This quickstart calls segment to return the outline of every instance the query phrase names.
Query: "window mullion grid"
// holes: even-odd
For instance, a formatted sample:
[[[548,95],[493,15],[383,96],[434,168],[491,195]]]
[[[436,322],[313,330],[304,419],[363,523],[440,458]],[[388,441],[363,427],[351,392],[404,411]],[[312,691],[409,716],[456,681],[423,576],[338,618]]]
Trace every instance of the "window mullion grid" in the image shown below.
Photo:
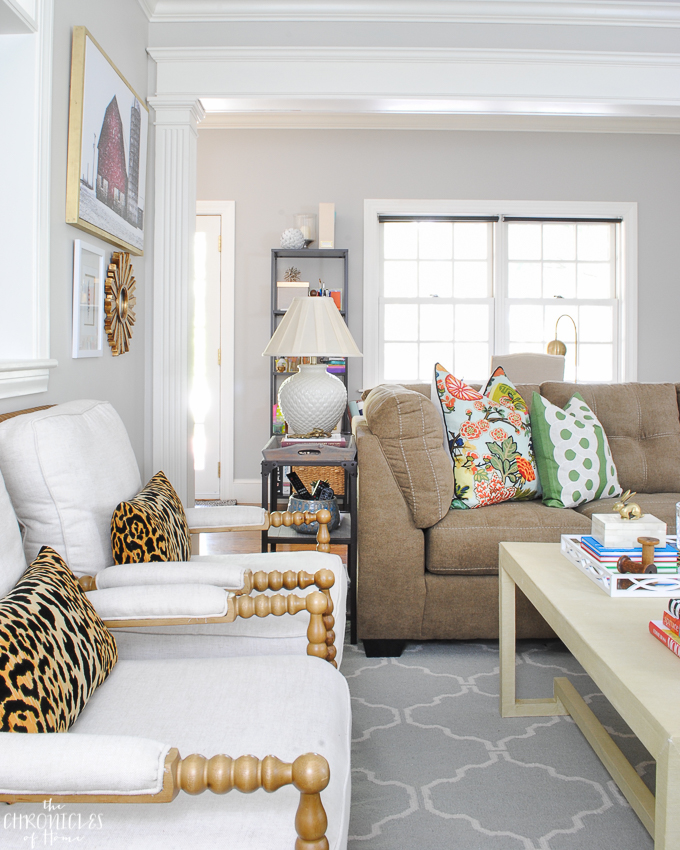
[[[491,355],[499,353],[507,353],[509,341],[508,294],[508,272],[507,227],[500,222],[492,225],[493,243],[492,266],[492,288],[491,292],[494,306],[494,318],[493,335],[490,340]]]

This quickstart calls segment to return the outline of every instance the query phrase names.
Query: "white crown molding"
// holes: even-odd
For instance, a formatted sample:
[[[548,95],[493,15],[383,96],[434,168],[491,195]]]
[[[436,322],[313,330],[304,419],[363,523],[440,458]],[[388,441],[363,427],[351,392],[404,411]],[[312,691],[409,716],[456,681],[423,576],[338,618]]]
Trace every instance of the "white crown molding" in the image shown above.
[[[207,114],[199,126],[200,130],[246,129],[349,130],[438,130],[461,131],[538,132],[661,134],[680,135],[680,117],[663,119],[632,117],[501,115],[355,113],[276,113],[219,112]]]
[[[354,22],[462,23],[504,23],[564,25],[680,27],[680,9],[675,2],[635,2],[631,0],[487,0],[138,0],[151,23],[180,22],[248,21],[255,22],[281,21]]]
[[[157,0],[138,0],[139,3],[144,13],[149,21],[154,20],[155,11],[157,4]]]
[[[187,47],[181,48],[148,48],[149,55],[157,62],[157,102],[200,98],[208,112],[401,113],[499,114],[522,115],[628,117],[664,119],[680,117],[680,54],[529,50],[352,48]]]
[[[342,47],[321,47],[221,46],[207,47],[147,47],[147,53],[158,63],[198,63],[227,62],[241,63],[322,62],[342,62],[419,64],[430,63],[444,64],[459,63],[527,65],[541,64],[610,66],[615,65],[629,65],[655,67],[680,66],[680,53],[610,52],[475,48]]]

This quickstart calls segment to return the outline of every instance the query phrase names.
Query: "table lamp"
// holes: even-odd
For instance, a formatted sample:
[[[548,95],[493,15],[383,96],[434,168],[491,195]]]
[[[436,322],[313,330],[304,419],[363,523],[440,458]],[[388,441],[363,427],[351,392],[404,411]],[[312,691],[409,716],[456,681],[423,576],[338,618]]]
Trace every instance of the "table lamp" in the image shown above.
[[[264,351],[262,356],[310,357],[313,362],[300,364],[300,370],[287,379],[280,387],[278,395],[279,404],[291,435],[306,436],[317,429],[329,434],[341,418],[347,404],[347,390],[339,378],[327,372],[326,365],[316,363],[316,357],[335,357],[362,356],[332,297],[295,297]]]

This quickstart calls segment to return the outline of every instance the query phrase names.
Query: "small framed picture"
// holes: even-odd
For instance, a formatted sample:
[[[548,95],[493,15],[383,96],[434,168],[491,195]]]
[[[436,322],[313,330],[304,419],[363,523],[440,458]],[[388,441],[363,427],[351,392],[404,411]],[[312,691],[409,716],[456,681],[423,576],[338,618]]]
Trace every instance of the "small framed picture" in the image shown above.
[[[73,311],[72,358],[97,357],[103,356],[104,324],[104,284],[105,254],[102,249],[79,240],[74,240]]]

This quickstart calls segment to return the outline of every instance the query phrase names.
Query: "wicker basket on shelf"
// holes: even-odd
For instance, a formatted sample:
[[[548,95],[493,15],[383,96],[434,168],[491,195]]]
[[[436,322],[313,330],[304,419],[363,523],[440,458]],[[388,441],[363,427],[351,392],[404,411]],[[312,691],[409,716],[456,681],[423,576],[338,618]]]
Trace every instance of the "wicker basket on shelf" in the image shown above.
[[[345,473],[342,467],[335,466],[321,467],[300,466],[291,468],[297,473],[304,485],[309,489],[312,482],[319,480],[327,481],[337,497],[345,495]]]

